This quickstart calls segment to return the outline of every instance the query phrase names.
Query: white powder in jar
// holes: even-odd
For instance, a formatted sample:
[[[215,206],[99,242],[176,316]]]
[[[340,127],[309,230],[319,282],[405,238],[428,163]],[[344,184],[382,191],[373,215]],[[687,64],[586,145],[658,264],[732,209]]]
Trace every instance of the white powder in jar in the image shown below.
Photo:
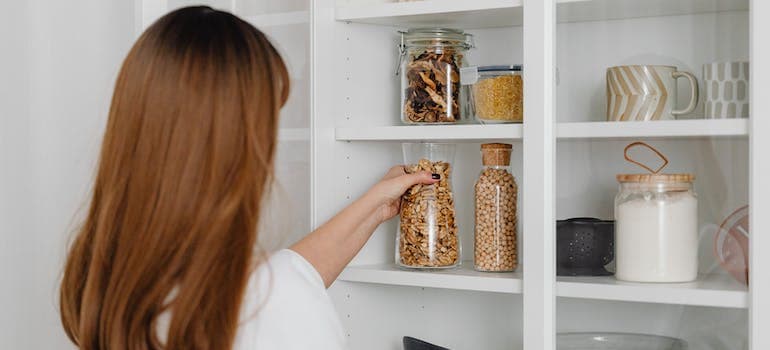
[[[662,194],[652,194],[641,198],[637,197],[617,205],[615,210],[616,226],[616,278],[620,280],[640,282],[685,282],[697,279],[698,254],[697,229],[697,199],[692,192],[685,191]]]

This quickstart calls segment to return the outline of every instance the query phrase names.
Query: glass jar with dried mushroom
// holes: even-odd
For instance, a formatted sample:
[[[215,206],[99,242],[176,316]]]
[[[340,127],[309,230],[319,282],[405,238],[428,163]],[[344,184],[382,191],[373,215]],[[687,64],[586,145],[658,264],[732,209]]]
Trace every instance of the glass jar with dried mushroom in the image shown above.
[[[440,181],[431,185],[414,185],[402,196],[400,214],[400,226],[396,240],[395,261],[398,266],[413,268],[446,268],[456,266],[460,263],[460,245],[455,217],[455,210],[451,182],[451,166],[454,157],[455,145],[449,144],[419,143],[404,143],[403,148],[406,173],[426,171],[439,175]]]
[[[399,74],[401,78],[401,117],[403,122],[409,124],[444,124],[455,123],[466,118],[469,106],[469,96],[468,87],[463,87],[460,82],[460,68],[467,65],[464,52],[473,47],[471,35],[455,29],[410,29],[401,33]]]
[[[514,177],[509,170],[512,146],[510,144],[490,143],[481,146],[483,168],[475,185],[475,231],[474,266],[476,270],[493,272],[514,271],[517,266],[517,234],[516,230],[517,222],[517,185]]]

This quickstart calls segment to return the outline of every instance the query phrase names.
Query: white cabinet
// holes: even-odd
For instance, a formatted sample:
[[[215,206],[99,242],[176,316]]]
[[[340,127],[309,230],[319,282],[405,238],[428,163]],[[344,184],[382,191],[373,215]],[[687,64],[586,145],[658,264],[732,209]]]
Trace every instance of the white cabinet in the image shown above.
[[[332,0],[278,2],[237,0],[215,2],[215,6],[230,8],[272,36],[288,58],[293,77],[292,102],[284,111],[279,176],[292,199],[291,219],[303,223],[293,231],[296,236],[322,223],[375,183],[389,166],[401,163],[401,141],[445,141],[458,143],[453,181],[464,260],[460,268],[437,272],[409,271],[394,267],[396,220],[383,224],[330,290],[346,330],[351,349],[400,349],[401,336],[413,336],[455,349],[501,349],[554,350],[556,332],[575,331],[635,332],[673,336],[688,340],[691,349],[742,349],[761,350],[770,348],[770,299],[760,297],[770,294],[770,258],[761,251],[770,241],[762,232],[770,231],[770,226],[760,218],[770,211],[770,167],[761,154],[770,144],[763,135],[770,132],[770,103],[766,97],[770,80],[770,48],[762,34],[770,33],[770,3],[758,0],[429,0],[408,2]],[[555,220],[586,215],[612,220],[617,173],[639,172],[623,160],[623,146],[635,140],[645,140],[666,154],[671,162],[667,171],[695,173],[699,202],[699,279],[692,283],[650,284],[620,282],[613,277],[556,277]],[[469,53],[469,60],[476,65],[524,63],[525,124],[489,125],[405,126],[399,120],[399,85],[396,77],[398,30],[415,27],[452,27],[468,31],[475,35],[476,48]],[[702,64],[717,61],[751,61],[751,111],[748,119],[704,119],[703,95],[694,112],[672,121],[606,122],[605,71],[610,66],[638,64],[672,65],[694,74],[703,86]],[[472,269],[473,233],[472,186],[480,166],[479,144],[488,141],[513,143],[512,170],[519,182],[519,269],[514,273],[480,273]],[[736,208],[749,203],[751,211],[751,285],[747,287],[728,276],[713,257],[714,236],[722,220]],[[163,12],[153,14],[152,1],[137,1],[142,18],[151,19]],[[690,93],[680,81],[678,105],[683,106]]]

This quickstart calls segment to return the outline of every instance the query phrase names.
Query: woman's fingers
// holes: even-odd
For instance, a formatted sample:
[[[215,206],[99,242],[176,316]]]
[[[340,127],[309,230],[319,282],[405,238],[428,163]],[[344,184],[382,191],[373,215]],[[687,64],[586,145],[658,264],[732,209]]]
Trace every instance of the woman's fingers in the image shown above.
[[[439,181],[438,176],[435,176],[429,172],[425,171],[415,173],[403,175],[397,178],[399,185],[400,193],[402,194],[408,189],[413,186],[417,184],[431,184],[435,183]]]
[[[399,165],[390,168],[386,174],[383,178],[383,180],[388,180],[406,174],[404,167],[405,166]]]

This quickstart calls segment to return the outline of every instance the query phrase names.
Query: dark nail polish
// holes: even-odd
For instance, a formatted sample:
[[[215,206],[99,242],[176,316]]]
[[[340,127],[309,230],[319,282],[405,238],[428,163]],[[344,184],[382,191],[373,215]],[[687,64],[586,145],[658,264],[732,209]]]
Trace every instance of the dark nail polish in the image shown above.
[[[436,173],[434,173],[430,176],[432,176],[432,179],[436,179],[436,180],[440,179],[440,175]]]

